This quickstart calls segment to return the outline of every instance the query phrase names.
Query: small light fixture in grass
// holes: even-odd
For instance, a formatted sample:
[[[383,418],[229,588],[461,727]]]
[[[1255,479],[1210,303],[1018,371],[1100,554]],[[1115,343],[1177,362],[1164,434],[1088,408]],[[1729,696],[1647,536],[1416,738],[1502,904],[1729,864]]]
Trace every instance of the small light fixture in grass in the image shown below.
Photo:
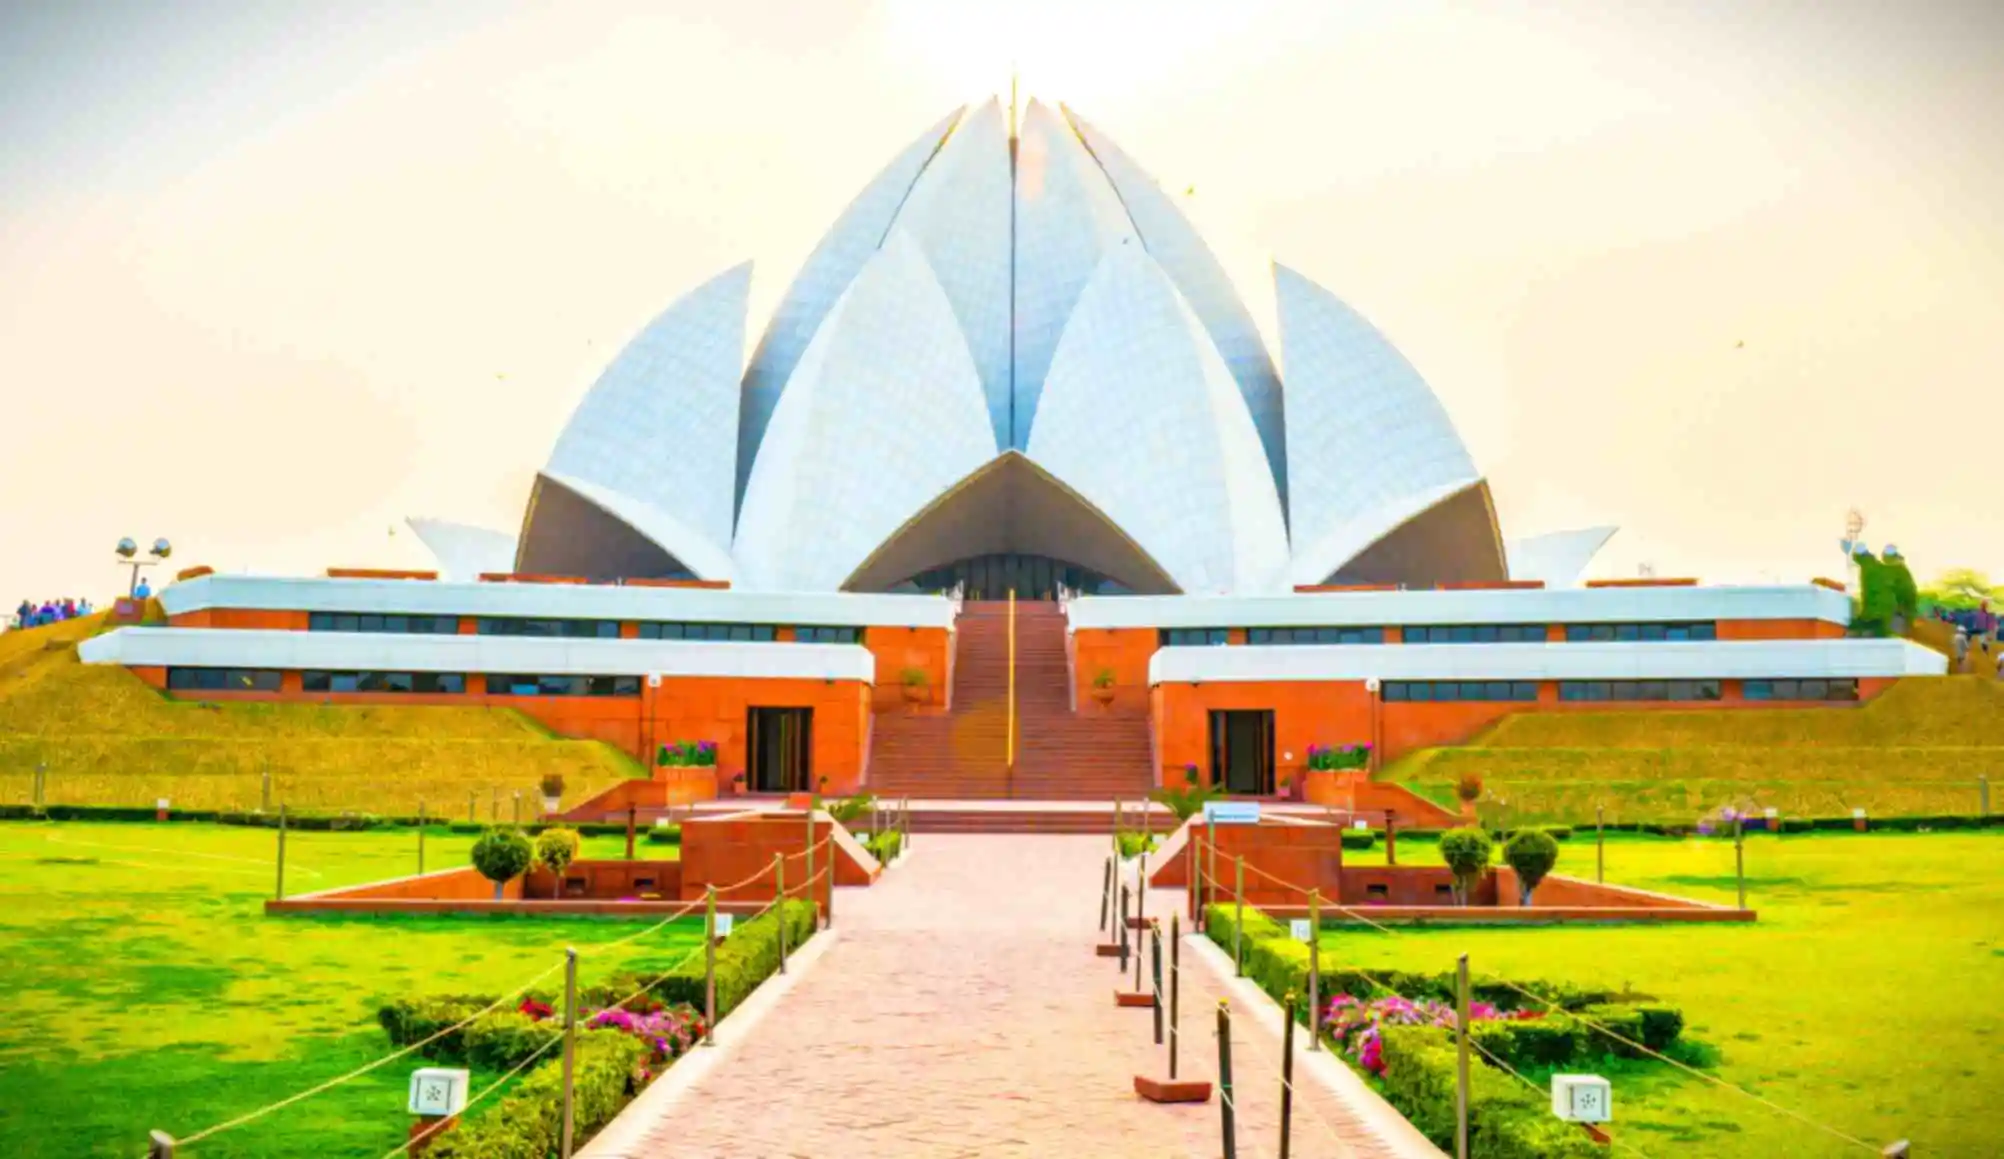
[[[1517,874],[1520,887],[1520,904],[1526,907],[1531,905],[1534,891],[1555,865],[1559,854],[1557,842],[1550,834],[1542,830],[1524,829],[1513,835],[1504,846],[1503,858]]]
[[[1454,891],[1457,905],[1468,906],[1473,887],[1489,863],[1493,849],[1493,844],[1488,834],[1477,827],[1463,827],[1443,833],[1439,841],[1439,848],[1443,858],[1455,879]]]
[[[529,838],[518,829],[510,827],[489,828],[475,843],[471,852],[472,863],[475,869],[494,884],[494,900],[502,900],[505,884],[527,871],[535,858],[535,850]]]

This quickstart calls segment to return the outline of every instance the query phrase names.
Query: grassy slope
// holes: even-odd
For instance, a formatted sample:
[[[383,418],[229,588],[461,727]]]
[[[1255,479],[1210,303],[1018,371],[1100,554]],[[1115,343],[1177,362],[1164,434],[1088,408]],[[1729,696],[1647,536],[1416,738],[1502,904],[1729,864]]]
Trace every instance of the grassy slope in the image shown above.
[[[578,946],[584,983],[627,965],[664,968],[700,941],[700,925],[677,925],[616,951],[593,949],[644,928],[629,922],[450,919],[265,919],[259,906],[273,885],[274,834],[223,826],[0,824],[0,937],[11,967],[6,1030],[0,1033],[0,1154],[21,1159],[137,1154],[152,1127],[184,1136],[378,1059],[391,1049],[372,1019],[380,1000],[406,993],[509,990],[559,960],[566,945]],[[414,1062],[402,1062],[199,1145],[205,1158],[308,1155],[376,1159],[404,1138],[403,1092]],[[290,834],[287,888],[305,891],[412,872],[414,832]],[[472,838],[434,835],[426,843],[429,866],[464,864]],[[588,840],[584,855],[617,855],[620,840]],[[642,842],[641,857],[673,852]]]
[[[96,628],[83,621],[0,637],[0,801],[27,801],[35,765],[48,765],[47,802],[70,804],[138,804],[165,796],[185,808],[257,807],[265,768],[274,776],[274,797],[297,809],[414,813],[420,796],[436,811],[464,810],[468,792],[477,793],[484,809],[497,788],[505,796],[519,789],[533,799],[540,776],[555,772],[566,779],[565,801],[574,803],[639,770],[624,754],[597,742],[558,740],[513,711],[478,708],[402,707],[333,707],[310,704],[208,704],[167,699],[119,668],[82,665],[73,646]]]
[[[1323,934],[1324,961],[1413,970],[1449,970],[1464,951],[1476,972],[1594,984],[1631,984],[1683,1008],[1693,1036],[1721,1051],[1717,1075],[1802,1114],[1878,1145],[1911,1137],[1916,1154],[1978,1157],[1996,1154],[1995,1112],[2004,1083],[2004,1013],[1985,998],[2004,990],[2004,881],[1980,868],[2004,858],[2004,833],[1753,837],[1746,846],[1750,904],[1761,916],[1755,926],[1417,930],[1390,934],[1344,928]],[[1744,1098],[1653,1065],[1614,1072],[1616,1133],[1645,1155],[1696,1154],[1723,1159],[1841,1156],[1856,1150]],[[1731,843],[1631,838],[1607,843],[1608,880],[1718,901],[1735,896]],[[1562,847],[1561,872],[1592,876],[1594,843],[1577,837]],[[1438,864],[1433,845],[1402,846],[1402,862]]]
[[[1480,776],[1491,796],[1509,801],[1512,817],[1576,821],[1591,818],[1595,804],[1605,802],[1613,817],[1685,821],[1723,803],[1748,797],[1792,815],[1844,815],[1857,806],[1879,815],[1968,814],[1978,809],[1977,777],[2004,769],[2004,684],[1976,677],[1904,680],[1874,701],[1857,709],[1793,709],[1680,712],[1530,713],[1509,717],[1462,747],[1423,750],[1395,762],[1385,774],[1437,799],[1448,799],[1452,785],[1467,772]],[[1992,808],[2004,810],[2004,779],[2000,779]]]

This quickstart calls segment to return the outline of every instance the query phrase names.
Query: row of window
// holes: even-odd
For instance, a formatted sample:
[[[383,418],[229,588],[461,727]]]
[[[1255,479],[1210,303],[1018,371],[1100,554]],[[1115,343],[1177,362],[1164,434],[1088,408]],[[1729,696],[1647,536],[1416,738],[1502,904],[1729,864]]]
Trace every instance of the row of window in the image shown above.
[[[469,690],[466,675],[453,673],[306,670],[300,674],[304,693],[400,693],[463,694]],[[638,697],[641,692],[641,677],[514,674],[488,674],[481,679],[489,695],[544,696]],[[169,668],[166,683],[171,691],[281,691],[280,671],[218,668]]]
[[[309,693],[407,693],[462,694],[466,691],[466,677],[462,674],[418,672],[338,672],[307,670],[302,673],[302,690]]]
[[[309,630],[314,631],[409,634],[428,634],[451,635],[458,633],[459,617],[447,615],[361,614],[316,612],[309,615]]]
[[[636,697],[641,694],[641,678],[637,676],[579,676],[557,675],[490,674],[485,677],[485,686],[489,695],[540,696]]]
[[[170,668],[167,673],[167,687],[173,691],[246,691],[275,692],[280,689],[281,673],[275,670],[259,670],[224,668]]]
[[[1717,639],[1715,622],[1679,622],[1564,625],[1564,637],[1567,642],[1658,641],[1709,641]],[[1491,624],[1487,625],[1418,625],[1401,628],[1401,640],[1414,644],[1543,643],[1550,637],[1547,624]],[[1247,629],[1246,642],[1253,645],[1384,644],[1387,630],[1381,627],[1342,626]],[[1174,628],[1160,630],[1160,641],[1163,646],[1221,646],[1229,642],[1228,628]]]
[[[1559,683],[1559,700],[1564,701],[1616,702],[1625,701],[1717,701],[1722,697],[1721,682],[1715,679],[1701,680],[1621,680],[1563,681]]]
[[[458,634],[459,618],[445,615],[361,614],[315,612],[309,615],[309,631],[405,634]],[[478,619],[476,630],[481,635],[548,638],[620,639],[620,622],[615,620],[484,617]],[[693,622],[641,622],[636,626],[639,639],[735,642],[770,642],[779,638],[776,625]],[[862,641],[862,629],[854,626],[804,626],[793,629],[797,642],[856,644]]]
[[[1383,699],[1388,702],[1531,702],[1537,700],[1538,684],[1534,681],[1388,681],[1381,688]]]
[[[1566,625],[1565,633],[1566,642],[1693,641],[1711,641],[1717,638],[1716,623],[1708,621],[1688,622],[1587,624]]]
[[[1817,701],[1856,701],[1860,698],[1856,679],[1773,679],[1769,680],[1747,680],[1743,682],[1743,696],[1750,700]]]

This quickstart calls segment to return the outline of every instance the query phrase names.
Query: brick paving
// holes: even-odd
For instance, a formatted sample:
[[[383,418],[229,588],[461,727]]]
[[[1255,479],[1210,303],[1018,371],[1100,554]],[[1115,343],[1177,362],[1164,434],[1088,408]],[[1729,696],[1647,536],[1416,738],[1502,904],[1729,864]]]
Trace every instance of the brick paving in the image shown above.
[[[1153,1045],[1151,1012],[1114,1006],[1119,977],[1113,960],[1093,958],[1098,884],[1108,844],[1103,836],[921,836],[912,858],[868,890],[842,890],[835,910],[842,937],[739,1042],[722,1042],[714,1068],[667,1106],[635,1106],[660,1116],[620,1158],[725,1156],[884,1159],[902,1156],[1216,1157],[1222,1153],[1219,1104],[1183,1107],[1149,1105],[1132,1092],[1134,1074],[1166,1075],[1165,1051]],[[1302,1157],[1438,1155],[1374,1126],[1303,1075],[1298,1064],[1291,1154]],[[1241,1157],[1264,1159],[1277,1155],[1280,1051],[1277,1033],[1244,1016],[1234,1019],[1233,1045]],[[1183,957],[1181,1078],[1213,1079],[1216,1067],[1215,1009],[1229,982],[1186,947]],[[1166,917],[1182,894],[1156,890],[1149,911]]]

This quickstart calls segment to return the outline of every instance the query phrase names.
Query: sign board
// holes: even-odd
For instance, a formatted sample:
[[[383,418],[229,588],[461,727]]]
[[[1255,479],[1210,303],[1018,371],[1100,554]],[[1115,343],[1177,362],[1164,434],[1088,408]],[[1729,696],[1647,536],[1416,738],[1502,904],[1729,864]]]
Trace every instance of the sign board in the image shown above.
[[[1205,804],[1204,813],[1206,823],[1219,825],[1230,824],[1257,824],[1260,819],[1260,803],[1250,801],[1212,801]]]
[[[1303,943],[1308,943],[1312,937],[1310,920],[1306,919],[1290,919],[1290,932],[1293,940]]]
[[[1554,1074],[1551,1078],[1552,1107],[1555,1117],[1568,1122],[1603,1123],[1611,1121],[1611,1089],[1608,1080],[1599,1076]]]
[[[715,926],[716,936],[720,938],[728,936],[734,927],[734,915],[727,913],[720,913],[715,916]]]
[[[458,1068],[420,1068],[413,1072],[410,1079],[408,1109],[411,1114],[429,1117],[447,1117],[459,1114],[466,1105],[470,1071]]]

